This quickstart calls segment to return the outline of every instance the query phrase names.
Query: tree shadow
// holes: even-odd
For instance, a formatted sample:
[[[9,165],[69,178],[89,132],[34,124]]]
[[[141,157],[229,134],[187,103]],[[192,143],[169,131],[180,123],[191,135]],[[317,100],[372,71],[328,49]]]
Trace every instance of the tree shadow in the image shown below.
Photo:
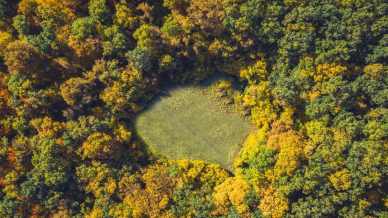
[[[171,93],[176,90],[182,88],[201,88],[203,89],[208,88],[215,84],[217,82],[222,80],[226,80],[231,81],[232,85],[232,89],[233,91],[237,91],[242,89],[241,84],[236,78],[230,75],[223,74],[221,73],[217,73],[199,82],[193,83],[186,83],[182,84],[174,83],[167,83],[162,86],[155,95],[149,101],[145,102],[142,103],[143,108],[140,112],[136,113],[135,121],[141,114],[149,110],[150,110],[159,102],[164,98],[169,97],[171,97]]]

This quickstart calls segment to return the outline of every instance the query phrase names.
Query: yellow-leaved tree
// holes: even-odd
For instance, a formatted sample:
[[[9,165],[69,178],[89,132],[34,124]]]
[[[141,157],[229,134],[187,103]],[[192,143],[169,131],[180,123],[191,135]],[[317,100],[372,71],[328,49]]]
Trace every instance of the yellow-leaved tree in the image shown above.
[[[250,189],[250,187],[244,179],[240,177],[232,177],[227,179],[219,185],[215,187],[213,196],[215,204],[223,211],[223,214],[228,214],[228,207],[233,206],[238,212],[241,216],[246,217],[249,215],[249,207],[246,203],[246,196]]]
[[[288,204],[288,199],[277,191],[276,189],[270,186],[262,191],[262,195],[259,207],[264,217],[279,218],[284,217],[285,214],[289,207]]]
[[[117,158],[120,154],[121,147],[119,143],[110,135],[102,132],[96,132],[88,136],[88,137],[83,143],[81,148],[82,156],[83,159],[96,159],[100,160],[113,159]]]

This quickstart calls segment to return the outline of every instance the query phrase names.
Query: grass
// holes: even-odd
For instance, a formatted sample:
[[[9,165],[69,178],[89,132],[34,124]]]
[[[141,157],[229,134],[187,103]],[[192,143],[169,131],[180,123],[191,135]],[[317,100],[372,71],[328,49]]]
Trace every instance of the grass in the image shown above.
[[[244,119],[237,113],[224,111],[218,106],[208,87],[194,86],[182,87],[168,90],[166,95],[156,99],[152,105],[139,115],[136,121],[136,129],[138,134],[149,147],[152,152],[158,155],[171,159],[190,159],[203,160],[214,163],[218,163],[225,168],[230,169],[234,157],[238,152],[239,148],[250,128],[249,122]]]

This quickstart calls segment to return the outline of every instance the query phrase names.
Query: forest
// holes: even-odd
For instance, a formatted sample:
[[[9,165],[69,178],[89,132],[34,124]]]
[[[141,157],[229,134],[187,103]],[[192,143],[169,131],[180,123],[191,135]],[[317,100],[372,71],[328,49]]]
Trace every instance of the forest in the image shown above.
[[[101,218],[290,218],[309,217],[388,218],[388,3],[384,0],[0,0],[0,217]],[[242,140],[230,170],[215,162],[198,159],[172,159],[155,154],[139,135],[135,125],[136,119],[156,97],[163,94],[165,87],[195,85],[221,74],[233,79],[219,81],[214,88],[215,100],[235,108],[237,113],[253,126]],[[201,103],[189,95],[184,99],[189,106]],[[152,126],[153,122],[146,120],[142,126]],[[189,116],[196,117],[201,112],[192,112]],[[228,137],[221,142],[230,142]]]

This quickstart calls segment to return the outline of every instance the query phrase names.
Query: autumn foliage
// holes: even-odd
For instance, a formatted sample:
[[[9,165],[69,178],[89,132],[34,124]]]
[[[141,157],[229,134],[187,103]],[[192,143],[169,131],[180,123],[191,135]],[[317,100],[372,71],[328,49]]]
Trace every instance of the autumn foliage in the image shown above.
[[[380,0],[172,0],[0,0],[0,217],[248,217],[388,217],[388,133],[387,2]],[[235,80],[218,84],[218,97],[226,98],[254,127],[243,143],[234,163],[233,172],[229,172],[218,165],[197,160],[169,160],[153,154],[139,137],[134,126],[135,117],[167,86],[198,83],[221,73],[230,76]]]

